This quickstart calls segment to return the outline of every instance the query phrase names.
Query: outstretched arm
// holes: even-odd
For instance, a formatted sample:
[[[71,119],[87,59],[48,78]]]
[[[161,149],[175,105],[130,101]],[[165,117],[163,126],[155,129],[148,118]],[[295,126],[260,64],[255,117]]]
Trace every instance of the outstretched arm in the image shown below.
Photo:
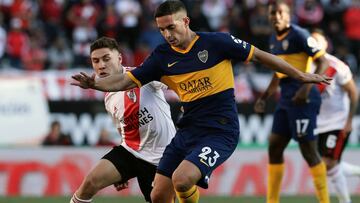
[[[87,89],[89,88],[107,92],[111,92],[122,91],[130,89],[137,87],[137,84],[132,80],[130,78],[127,74],[120,74],[120,73],[107,76],[108,77],[100,78],[96,78],[94,74],[90,76],[83,72],[79,72],[81,73],[71,76],[75,81],[71,83],[71,85],[78,86],[82,88]]]
[[[305,83],[321,83],[330,84],[331,78],[324,76],[316,74],[306,73],[304,73],[298,70],[280,58],[276,56],[261,50],[255,47],[254,48],[254,52],[252,60],[258,62],[259,62],[271,69],[285,74],[292,78],[296,79]]]
[[[300,105],[309,102],[308,97],[309,94],[313,85],[314,84],[308,83],[307,84],[303,84],[302,86],[296,93],[292,99],[292,101],[296,104]],[[329,64],[327,60],[324,55],[322,55],[314,61],[316,65],[315,73],[318,74],[323,74],[327,68],[328,68]]]

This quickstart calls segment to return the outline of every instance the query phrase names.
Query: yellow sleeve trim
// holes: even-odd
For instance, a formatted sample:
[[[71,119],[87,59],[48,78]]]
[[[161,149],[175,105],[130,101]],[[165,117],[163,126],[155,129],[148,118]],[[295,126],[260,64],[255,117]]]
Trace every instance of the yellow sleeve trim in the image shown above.
[[[320,50],[320,51],[316,53],[313,57],[313,60],[315,60],[320,57],[324,55],[325,54],[325,50]]]
[[[251,47],[250,52],[246,60],[244,61],[247,62],[248,62],[252,59],[255,48],[252,44]]]
[[[136,83],[138,87],[141,87],[142,85],[140,81],[135,78],[131,72],[126,72],[126,73],[130,78],[132,81]]]

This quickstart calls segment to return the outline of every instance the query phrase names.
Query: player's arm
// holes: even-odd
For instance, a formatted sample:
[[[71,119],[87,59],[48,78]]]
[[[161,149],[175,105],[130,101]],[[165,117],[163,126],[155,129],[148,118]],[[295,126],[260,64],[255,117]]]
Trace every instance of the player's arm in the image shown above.
[[[323,83],[330,84],[331,78],[324,76],[318,74],[304,73],[298,70],[286,62],[282,59],[276,56],[261,50],[255,47],[254,48],[254,52],[252,58],[253,61],[259,62],[266,66],[267,67],[275,71],[283,73],[293,78],[303,82],[306,83]]]
[[[278,77],[277,77],[275,73],[274,73],[270,83],[267,88],[264,92],[257,100],[255,103],[254,107],[254,111],[261,114],[265,112],[266,100],[272,96],[277,90],[279,85],[279,81],[280,81]]]
[[[103,78],[96,78],[94,74],[90,76],[83,72],[79,72],[81,73],[71,76],[75,81],[70,83],[73,85],[78,86],[85,89],[93,89],[107,92],[111,92],[122,91],[130,89],[137,87],[137,85],[126,73],[124,74],[121,73],[113,74]]]
[[[356,112],[358,104],[358,99],[359,95],[358,94],[356,85],[353,79],[351,79],[351,80],[342,86],[342,87],[344,90],[348,95],[350,99],[350,106],[348,118],[344,129],[346,133],[347,132],[350,132],[352,129],[352,119]]]

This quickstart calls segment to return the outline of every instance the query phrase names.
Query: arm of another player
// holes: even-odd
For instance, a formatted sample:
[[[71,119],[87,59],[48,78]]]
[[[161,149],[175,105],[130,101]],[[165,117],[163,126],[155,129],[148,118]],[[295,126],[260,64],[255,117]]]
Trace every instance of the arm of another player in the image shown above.
[[[70,83],[72,84],[70,85],[78,86],[85,89],[93,89],[102,91],[107,92],[111,92],[122,91],[130,89],[137,87],[137,85],[126,73],[124,74],[121,73],[113,74],[103,78],[96,78],[94,74],[90,76],[83,72],[78,73],[80,74],[76,74],[71,77],[76,81]]]
[[[350,106],[348,118],[345,126],[344,131],[347,133],[351,131],[352,129],[352,119],[356,112],[358,104],[358,99],[359,95],[358,94],[356,85],[353,79],[350,80],[350,81],[342,86],[345,92],[349,95],[350,101]]]
[[[303,82],[306,83],[321,83],[330,84],[331,78],[324,76],[318,74],[304,73],[298,70],[280,58],[276,56],[261,50],[255,47],[254,48],[254,53],[252,59],[254,61],[259,62],[275,71],[283,73],[293,78]]]
[[[266,100],[273,95],[276,91],[279,85],[279,79],[276,75],[275,73],[274,73],[270,83],[267,88],[264,92],[256,101],[254,107],[254,111],[259,114],[263,114],[265,112]]]
[[[300,105],[309,102],[308,97],[309,94],[313,85],[314,84],[308,83],[307,84],[303,84],[302,86],[296,93],[292,99],[292,101],[296,104]],[[325,59],[325,55],[321,55],[323,56],[318,57],[314,62],[316,66],[315,73],[316,74],[323,74],[327,68],[328,68],[329,64],[326,58]]]

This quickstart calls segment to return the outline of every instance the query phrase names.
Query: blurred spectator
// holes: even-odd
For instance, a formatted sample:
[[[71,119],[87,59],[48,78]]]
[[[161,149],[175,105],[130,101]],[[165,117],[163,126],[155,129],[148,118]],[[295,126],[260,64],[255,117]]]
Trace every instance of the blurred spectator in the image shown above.
[[[63,134],[61,131],[61,125],[59,121],[55,121],[51,123],[50,131],[46,136],[42,143],[42,145],[46,146],[65,145],[73,145],[73,143],[70,136],[68,135]]]
[[[98,23],[98,28],[100,37],[101,36],[105,36],[109,37],[114,38],[116,39],[118,30],[119,30],[119,24],[120,24],[118,19],[119,19],[113,5],[112,4],[108,4],[107,3],[105,12],[103,12]]]
[[[55,41],[51,44],[48,50],[48,61],[49,69],[62,70],[68,69],[71,67],[73,60],[73,55],[71,50],[67,45],[66,39],[62,36],[58,36]]]
[[[347,64],[354,75],[359,73],[358,66],[358,62],[355,56],[355,55],[350,52],[348,47],[350,47],[346,41],[341,43],[340,43],[335,47],[336,51],[336,53],[335,55],[341,60]]]
[[[141,65],[146,58],[150,53],[151,51],[147,45],[142,43],[139,43],[136,48],[134,52],[134,61],[133,66],[137,66]]]
[[[89,51],[91,42],[97,38],[97,30],[87,21],[83,19],[83,20],[79,21],[78,24],[73,31],[73,52],[75,57],[74,64],[75,67],[90,67],[89,59],[90,55]]]
[[[57,37],[60,32],[61,34],[62,19],[62,15],[64,3],[65,0],[39,0],[40,14],[41,19],[43,20],[44,26],[44,30],[46,34],[46,38],[48,39],[47,44],[48,45],[52,44],[53,42]]]
[[[24,70],[33,71],[40,71],[45,70],[45,63],[47,58],[47,54],[45,49],[41,47],[39,42],[38,42],[37,38],[33,37],[32,37],[30,41],[30,43],[29,50],[23,54],[22,61],[23,61],[24,69]]]
[[[201,8],[202,13],[204,14],[208,21],[211,29],[213,31],[218,31],[223,22],[223,18],[224,18],[228,15],[227,10],[225,2],[222,0],[204,0],[202,5]]]
[[[102,128],[100,132],[99,140],[97,141],[96,146],[115,146],[115,142],[114,144],[110,138],[110,133],[104,128]]]
[[[203,13],[201,9],[201,1],[195,1],[192,6],[192,8],[189,13],[189,14],[191,21],[190,26],[192,30],[199,31],[211,31],[211,29],[208,20]]]
[[[252,35],[255,39],[252,43],[259,48],[263,50],[266,50],[268,46],[268,40],[269,36],[271,33],[271,27],[269,23],[267,12],[267,5],[263,4],[257,4],[249,19],[250,28]]]
[[[338,18],[340,17],[338,16],[342,16],[343,12],[350,6],[352,0],[320,0],[325,12],[325,16],[329,17],[325,19],[337,19],[342,20]]]
[[[21,27],[21,23],[20,19],[16,18],[12,18],[10,24],[10,31],[8,32],[6,48],[6,53],[9,60],[9,65],[13,68],[22,69],[23,67],[22,60],[23,54],[29,50],[29,38],[26,32],[23,31]]]
[[[84,21],[88,21],[89,26],[95,27],[97,23],[97,21],[100,11],[98,4],[97,4],[91,0],[79,0],[81,1],[77,1],[73,4],[71,6],[67,14],[67,19],[70,24],[71,29],[76,27],[83,23]]]
[[[10,6],[10,17],[19,19],[20,23],[20,27],[24,30],[30,29],[29,28],[34,16],[36,16],[34,14],[38,12],[37,7],[38,4],[35,2],[28,0],[12,0]]]
[[[160,33],[154,21],[152,20],[145,28],[140,34],[138,41],[138,43],[146,44],[150,49],[151,50],[155,49],[157,45],[158,45],[165,42],[164,39]]]
[[[3,25],[3,16],[0,12],[0,63],[2,62],[5,52],[6,42],[7,34],[5,29]]]
[[[296,14],[298,17],[299,24],[303,27],[311,28],[316,27],[320,24],[324,16],[324,11],[321,4],[316,0],[304,0],[298,2],[300,3],[296,5]]]
[[[127,43],[129,47],[133,50],[134,50],[136,45],[136,41],[139,35],[140,31],[140,25],[139,20],[141,15],[142,9],[139,1],[135,0],[116,0],[115,3],[115,9],[121,20],[120,24],[120,28],[119,35],[117,38],[120,42]]]
[[[347,10],[344,15],[344,19],[343,19],[345,30],[346,37],[350,40],[351,50],[356,56],[359,61],[360,57],[360,50],[359,52],[360,46],[360,0],[353,0],[351,5]]]

